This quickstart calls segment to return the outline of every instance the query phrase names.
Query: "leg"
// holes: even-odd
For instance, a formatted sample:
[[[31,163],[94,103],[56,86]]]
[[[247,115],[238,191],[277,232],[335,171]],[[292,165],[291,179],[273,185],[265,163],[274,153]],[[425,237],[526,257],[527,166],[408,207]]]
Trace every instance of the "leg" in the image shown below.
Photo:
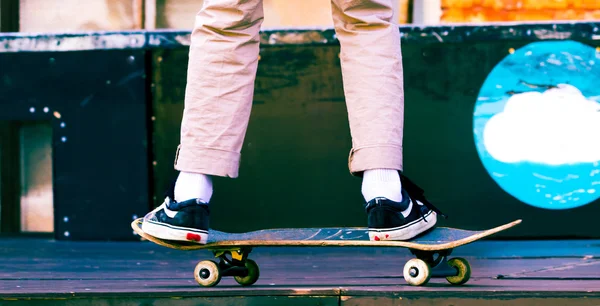
[[[185,106],[181,128],[181,142],[177,150],[174,167],[181,172],[175,184],[168,190],[166,199],[161,205],[145,216],[142,228],[148,234],[163,239],[194,242],[203,244],[207,242],[209,225],[209,212],[208,203],[212,194],[212,182],[209,176],[237,177],[241,150],[248,124],[252,103],[259,51],[259,32],[263,17],[262,0],[205,0],[202,10],[197,14],[195,26],[191,36]]]
[[[402,151],[404,107],[403,71],[399,29],[392,20],[393,12],[392,0],[332,0],[333,18],[337,36],[341,45],[341,65],[353,147],[349,156],[349,169],[352,174],[363,177],[363,194],[367,202],[368,222],[370,237],[374,240],[407,240],[431,228],[436,222],[436,214],[421,202],[412,200],[410,195],[402,187],[399,172],[403,170]]]
[[[181,143],[178,149],[175,165],[176,169],[181,171],[228,177],[237,177],[241,150],[250,116],[259,52],[259,32],[263,17],[262,0],[206,0],[203,9],[197,14],[195,26],[191,38],[187,84],[185,98],[185,106],[181,128]]]
[[[403,71],[400,45],[400,31],[392,20],[393,11],[392,0],[332,0],[333,16],[336,32],[341,45],[341,64],[353,146],[349,158],[350,173],[359,174],[365,170],[382,168],[402,171],[402,149],[404,113]]]

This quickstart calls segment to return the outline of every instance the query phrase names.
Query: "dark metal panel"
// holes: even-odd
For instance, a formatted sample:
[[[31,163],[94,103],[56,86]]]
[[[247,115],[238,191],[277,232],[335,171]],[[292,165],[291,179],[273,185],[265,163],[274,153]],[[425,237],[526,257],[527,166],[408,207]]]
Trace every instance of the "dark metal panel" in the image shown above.
[[[0,32],[19,32],[19,0],[2,0],[0,3]]]
[[[20,231],[20,212],[19,208],[20,200],[20,178],[18,124],[14,122],[4,122],[0,121],[0,232],[5,233],[16,233]]]
[[[144,63],[144,51],[116,51],[63,52],[59,53],[10,53],[0,54],[0,120],[22,121],[39,120],[51,120],[53,129],[55,227],[56,239],[134,239],[129,223],[135,215],[143,214],[148,208],[148,177]]]

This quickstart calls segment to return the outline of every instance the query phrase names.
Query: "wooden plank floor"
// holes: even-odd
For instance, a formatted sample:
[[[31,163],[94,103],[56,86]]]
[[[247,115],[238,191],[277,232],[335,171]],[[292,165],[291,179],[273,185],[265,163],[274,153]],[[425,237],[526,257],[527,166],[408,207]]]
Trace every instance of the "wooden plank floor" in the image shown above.
[[[200,288],[193,278],[193,270],[197,261],[213,257],[206,251],[180,251],[163,248],[147,242],[61,242],[37,239],[0,239],[0,302],[16,299],[24,302],[32,298],[49,305],[62,298],[73,299],[69,303],[75,305],[77,299],[111,299],[116,306],[114,299],[128,299],[130,305],[145,304],[147,299],[176,298],[184,305],[195,305],[189,298],[204,298],[213,301],[223,297],[222,304],[232,303],[232,298],[255,298],[253,303],[277,304],[289,296],[297,297],[294,303],[332,305],[395,304],[399,298],[410,299],[434,298],[443,301],[470,298],[476,300],[482,297],[502,301],[508,298],[525,299],[522,305],[531,304],[530,298],[541,297],[578,304],[569,299],[600,306],[600,240],[548,241],[520,241],[514,242],[482,241],[457,249],[453,255],[468,258],[473,270],[471,282],[463,286],[451,286],[442,279],[432,279],[428,287],[415,287],[407,285],[402,277],[402,269],[406,260],[412,257],[406,248],[338,248],[334,247],[276,248],[256,248],[251,255],[261,268],[261,277],[254,286],[245,288],[236,284],[232,278],[224,278],[218,286],[213,288]]]

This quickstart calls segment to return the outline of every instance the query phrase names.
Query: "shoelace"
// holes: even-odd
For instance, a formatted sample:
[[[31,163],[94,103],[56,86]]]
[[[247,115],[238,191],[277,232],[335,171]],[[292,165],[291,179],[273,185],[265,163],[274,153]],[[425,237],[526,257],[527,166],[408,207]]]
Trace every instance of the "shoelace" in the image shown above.
[[[444,214],[436,207],[425,198],[424,194],[424,190],[411,181],[405,176],[401,174],[402,184],[404,188],[413,202],[419,201],[425,206],[437,214],[445,219],[449,218]],[[427,222],[425,215],[421,209],[419,209],[419,213],[425,222]]]

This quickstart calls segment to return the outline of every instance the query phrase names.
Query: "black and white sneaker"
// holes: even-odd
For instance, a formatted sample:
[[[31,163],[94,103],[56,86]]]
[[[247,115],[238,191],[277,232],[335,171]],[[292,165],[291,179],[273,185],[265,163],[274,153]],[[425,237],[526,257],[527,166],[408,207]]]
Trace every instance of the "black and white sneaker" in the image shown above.
[[[424,232],[436,226],[438,214],[445,217],[442,213],[424,198],[423,194],[423,190],[418,187],[403,177],[403,187],[402,192],[403,198],[401,202],[395,202],[385,198],[376,198],[368,202],[365,207],[368,217],[368,231],[370,240],[374,241],[387,240],[398,240],[402,241],[411,239]]]
[[[174,201],[174,193],[171,187],[163,203],[144,217],[141,229],[146,233],[150,235],[161,239],[188,242],[202,244],[206,244],[208,240],[209,218],[210,211],[208,205],[196,199],[192,199],[181,202]]]

